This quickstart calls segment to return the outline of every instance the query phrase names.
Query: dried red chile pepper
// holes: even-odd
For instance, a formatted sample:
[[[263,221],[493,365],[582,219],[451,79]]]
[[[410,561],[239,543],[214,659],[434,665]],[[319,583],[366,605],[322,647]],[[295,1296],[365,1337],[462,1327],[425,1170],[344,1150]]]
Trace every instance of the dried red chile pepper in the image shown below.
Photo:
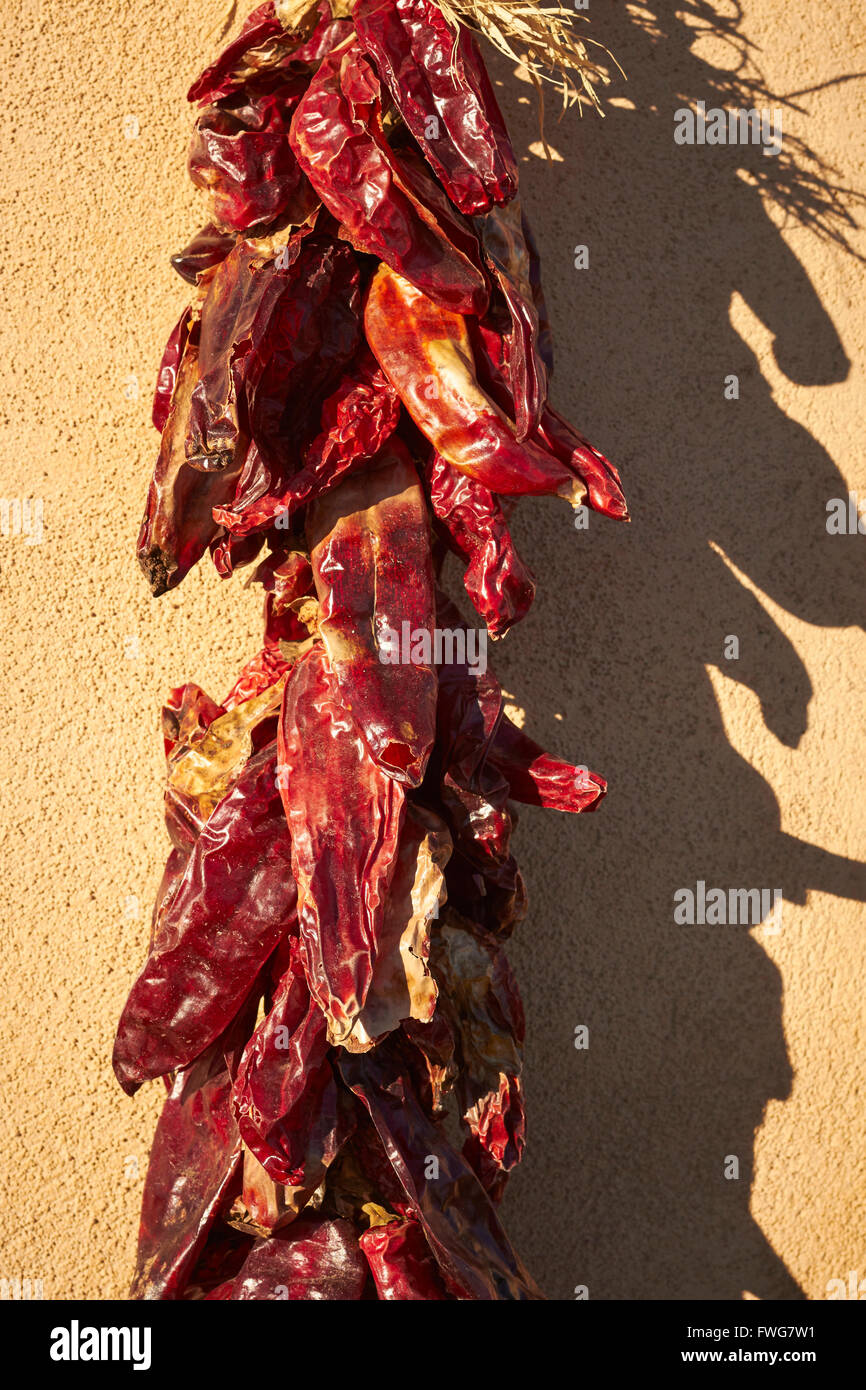
[[[345,1042],[351,1035],[366,1000],[385,917],[388,891],[395,867],[405,802],[404,789],[376,762],[343,699],[339,682],[320,643],[300,661],[286,689],[279,736],[279,778],[292,847],[292,868],[299,887],[301,950],[310,990],[325,1015],[332,1042]]]
[[[336,1301],[356,1301],[362,1298],[368,1277],[368,1270],[351,1224],[341,1219],[318,1219],[312,1216],[253,1244],[241,1268],[221,1297],[239,1301],[298,1301],[308,1299]]]
[[[210,222],[197,233],[183,249],[171,257],[171,265],[183,279],[192,285],[196,285],[205,274],[225,259],[235,244],[235,236]]]
[[[409,786],[417,786],[423,778],[435,731],[436,678],[431,659],[435,607],[428,518],[420,482],[407,451],[399,441],[390,441],[365,471],[358,472],[313,503],[308,511],[307,536],[320,608],[319,632],[345,705],[360,728],[372,756],[388,775]],[[406,631],[413,642],[428,635],[429,655],[407,662],[401,660]]]
[[[146,965],[132,989],[119,1026],[113,1062],[119,1080],[130,1095],[144,1082],[189,1064],[231,1021],[252,987],[262,965],[284,935],[297,929],[295,884],[291,873],[290,846],[276,781],[276,749],[274,743],[251,759],[233,787],[217,806],[196,841],[182,880],[161,911],[158,930]]]
[[[152,420],[156,429],[162,433],[170,412],[177,382],[178,370],[186,349],[193,320],[193,309],[185,309],[181,315],[170,336],[166,345],[158,373],[152,408]]]
[[[546,368],[540,346],[541,329],[531,281],[531,254],[526,240],[519,200],[514,200],[507,208],[491,210],[486,216],[476,218],[475,223],[485,258],[507,307],[511,322],[507,354],[507,373],[514,411],[517,439],[523,441],[537,428],[547,395]]]
[[[449,1297],[419,1223],[415,1220],[398,1220],[372,1228],[362,1235],[359,1242],[370,1267],[379,1298],[388,1301],[444,1301]]]
[[[216,226],[241,233],[254,225],[268,223],[287,215],[295,225],[304,222],[319,202],[298,164],[288,138],[291,114],[307,87],[306,75],[300,71],[275,85],[271,82],[258,90],[242,89],[204,111],[198,118],[188,158],[188,170],[194,186],[209,191],[213,216]]]
[[[267,0],[248,16],[237,36],[223,51],[215,62],[207,67],[189,89],[188,98],[190,102],[214,101],[228,94],[235,85],[243,82],[243,75],[250,75],[281,60],[286,50],[294,46],[276,15],[273,0]]]
[[[462,1152],[489,1194],[497,1201],[501,1198],[508,1172],[521,1160],[525,1142],[525,1119],[520,1078],[525,1022],[517,985],[502,947],[473,923],[448,910],[437,935],[433,968],[436,979],[441,980],[458,1049],[457,1087],[462,1119],[469,1132]]]
[[[534,598],[536,587],[534,577],[515,549],[502,506],[496,495],[469,476],[452,467],[439,455],[434,453],[427,472],[432,508],[447,533],[450,548],[466,562],[463,585],[492,637],[501,637],[526,614]]]
[[[346,19],[335,19],[326,0],[288,0],[288,4],[267,0],[248,16],[238,35],[192,85],[188,93],[189,102],[216,102],[262,76],[294,68],[298,63],[313,69],[331,49],[351,32],[351,25]]]
[[[485,391],[479,382],[465,317],[434,302],[415,285],[383,264],[374,278],[367,293],[364,322],[368,344],[415,422],[432,446],[448,463],[492,491],[510,495],[549,494],[561,496],[576,506],[583,504],[587,490],[577,475],[550,453],[529,440],[518,442],[513,424]]]
[[[136,1270],[130,1294],[130,1298],[170,1300],[181,1298],[210,1231],[230,1199],[240,1168],[242,1152],[241,1140],[229,1108],[229,1084],[226,1074],[202,1087],[186,1104],[181,1101],[184,1079],[180,1073],[165,1103],[153,1143],[144,1189]]]
[[[154,594],[173,588],[208,551],[221,576],[259,560],[251,580],[264,588],[264,638],[220,704],[190,682],[173,691],[163,712],[169,857],[155,903],[148,956],[121,1016],[113,1060],[126,1092],[160,1076],[169,1088],[146,1177],[133,1298],[173,1300],[529,1300],[542,1297],[508,1242],[494,1209],[525,1146],[522,1003],[502,944],[527,911],[526,889],[511,847],[517,801],[574,812],[596,809],[607,789],[602,777],[546,753],[506,717],[499,683],[471,654],[470,631],[435,582],[446,547],[465,563],[464,587],[494,639],[526,615],[536,587],[509,534],[510,497],[550,493],[628,519],[617,470],[548,404],[552,352],[536,247],[517,196],[517,164],[477,47],[467,28],[455,33],[433,0],[355,0],[353,11],[318,0],[267,0],[189,90],[199,111],[189,170],[211,199],[211,220],[172,261],[195,292],[163,352],[152,414],[161,439],[138,549]],[[455,1109],[464,1133],[462,1154],[449,1144],[443,1124]]]
[[[300,164],[321,199],[346,230],[356,248],[384,260],[424,290],[435,302],[469,313],[483,312],[488,293],[474,238],[436,184],[419,165],[411,165],[388,146],[382,126],[382,93],[375,72],[356,43],[325,58],[296,110],[291,129],[292,144]]]
[[[266,1015],[261,1021],[243,1051],[232,1091],[232,1108],[245,1144],[274,1182],[289,1188],[301,1188],[304,1199],[309,1201],[352,1129],[351,1111],[344,1094],[338,1087],[331,1067],[325,1017],[309,992],[297,940]]]
[[[475,41],[468,30],[462,28],[457,37],[433,0],[356,0],[353,10],[354,27],[366,52],[371,56],[402,117],[452,202],[465,214],[483,212],[512,198],[517,191],[517,164],[499,107]]]
[[[371,355],[362,350],[336,389],[322,404],[320,431],[304,450],[301,469],[293,474],[285,490],[268,492],[238,509],[234,506],[215,509],[215,517],[232,535],[243,536],[281,524],[287,526],[292,514],[332,487],[346,475],[375,457],[397,428],[400,409],[398,397]]]
[[[297,467],[307,441],[316,434],[322,404],[355,357],[361,341],[359,275],[357,260],[348,246],[317,234],[301,244],[292,238],[286,250],[292,258],[276,308],[268,323],[257,318],[241,370],[233,360],[230,372],[242,379],[246,419],[252,440],[231,504],[231,514],[243,518],[263,497],[280,488]],[[214,507],[215,520],[224,515],[220,507]],[[282,260],[278,252],[275,265]]]
[[[371,1053],[356,1055],[342,1052],[337,1064],[345,1080],[369,1114],[410,1207],[420,1223],[447,1288],[459,1298],[487,1300],[510,1299],[521,1301],[542,1296],[508,1242],[487,1196],[468,1164],[449,1144],[442,1130],[425,1115],[404,1073],[398,1052],[388,1041]]]

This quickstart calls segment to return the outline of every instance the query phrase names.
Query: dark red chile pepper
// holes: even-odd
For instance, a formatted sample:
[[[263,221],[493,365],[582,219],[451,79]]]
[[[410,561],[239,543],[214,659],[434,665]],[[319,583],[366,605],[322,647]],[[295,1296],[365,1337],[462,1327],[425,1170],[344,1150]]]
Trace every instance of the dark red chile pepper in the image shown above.
[[[282,655],[279,644],[273,644],[264,647],[244,665],[227,699],[227,705],[231,707],[248,699],[274,686],[291,667],[293,662]]]
[[[290,1189],[301,1189],[300,1203],[312,1196],[352,1129],[344,1092],[338,1088],[330,1064],[325,1017],[309,993],[297,942],[269,1009],[245,1047],[233,1088],[232,1104],[241,1135],[270,1178]]]
[[[228,578],[237,570],[253,563],[263,548],[265,539],[263,535],[244,537],[236,537],[229,535],[220,535],[211,542],[209,549],[217,573],[223,578]]]
[[[210,697],[195,683],[187,683],[172,690],[161,713],[161,728],[166,758],[182,756],[183,752],[205,734],[213,720],[225,713],[225,706],[219,704]]]
[[[535,306],[539,326],[537,344],[539,354],[545,366],[548,380],[552,375],[554,367],[553,338],[551,325],[541,278],[541,262],[537,243],[529,220],[524,208],[522,215],[523,233],[529,256],[529,276],[533,302]]]
[[[525,1146],[525,1118],[520,1077],[525,1023],[523,1009],[513,972],[500,945],[451,909],[447,909],[435,942],[433,966],[457,1040],[459,1063],[457,1088],[463,1120],[470,1133],[462,1151],[493,1200],[501,1199],[507,1173],[519,1163]]]
[[[504,935],[510,932],[526,911],[525,889],[510,846],[514,818],[508,804],[510,788],[503,774],[488,760],[488,753],[502,716],[502,693],[492,673],[473,669],[447,651],[443,640],[443,659],[438,668],[440,681],[437,714],[437,765],[440,779],[439,798],[454,840],[455,852],[447,872],[449,899],[465,912]],[[458,632],[462,625],[454,606],[440,601],[438,622],[443,631]]]
[[[352,27],[346,20],[334,21],[328,1],[296,0],[289,4],[267,0],[250,14],[238,34],[211,65],[195,80],[188,93],[189,102],[210,103],[223,98],[252,80],[300,64],[313,65]]]
[[[483,212],[512,198],[517,191],[517,164],[505,124],[473,36],[462,24],[456,33],[433,0],[356,0],[352,12],[356,33],[384,81],[399,112],[452,201],[465,214]]]
[[[251,1239],[232,1228],[223,1220],[212,1226],[181,1296],[184,1301],[216,1300],[230,1297],[233,1280],[239,1271],[251,1249]]]
[[[216,61],[209,65],[189,89],[188,98],[190,102],[212,102],[229,93],[240,78],[242,71],[257,71],[267,52],[277,53],[284,42],[285,32],[276,16],[273,0],[267,0],[248,16],[238,34],[222,52]]]
[[[225,708],[214,701],[199,687],[192,682],[171,691],[161,714],[161,722],[168,775],[176,762],[180,761],[191,747],[204,737],[211,723],[225,713]],[[166,827],[174,849],[183,853],[180,861],[172,854],[167,865],[153,920],[156,924],[159,905],[167,893],[169,882],[173,880],[182,861],[184,868],[201,828],[200,817],[197,813],[191,816],[186,805],[175,806],[171,797],[165,796],[165,815]]]
[[[188,284],[196,285],[207,272],[214,269],[227,256],[234,246],[236,239],[234,234],[217,227],[212,223],[208,223],[182,250],[171,257],[171,265]]]
[[[522,1083],[519,1077],[501,1071],[496,1082],[481,1094],[465,1117],[471,1131],[462,1148],[463,1154],[490,1198],[496,1205],[501,1201],[510,1172],[521,1161],[525,1144],[525,1114]]]
[[[233,506],[219,509],[214,518],[232,534],[243,536],[262,527],[284,526],[298,509],[332,487],[346,475],[370,461],[381,449],[396,429],[400,414],[399,398],[370,353],[363,349],[337,388],[323,403],[321,417],[321,430],[305,450],[301,470],[292,476],[284,491],[267,493],[240,510]]]
[[[448,897],[460,910],[476,918],[481,925],[505,938],[525,916],[527,905],[525,885],[510,847],[515,815],[508,810],[508,784],[494,772],[485,770],[472,788],[464,785],[458,771],[451,770],[443,780],[441,791],[442,807],[454,841],[455,851],[447,871]]]
[[[119,1025],[114,1054],[114,1071],[127,1094],[133,1094],[143,1082],[189,1064],[225,1027],[237,1013],[264,962],[284,935],[296,928],[296,894],[291,869],[290,846],[276,782],[276,750],[271,746],[251,759],[228,795],[221,801],[198,838],[182,880],[162,914],[159,932],[144,968],[132,988]]]
[[[496,208],[474,221],[485,258],[508,308],[512,326],[507,341],[507,373],[514,409],[517,440],[524,441],[537,428],[547,396],[547,376],[539,345],[540,327],[531,281],[530,253],[525,238],[519,201],[515,199],[505,208]]]
[[[292,113],[306,88],[308,77],[302,70],[274,85],[246,87],[205,110],[197,119],[188,157],[188,169],[193,185],[208,192],[213,219],[218,226],[240,233],[286,216],[295,226],[305,222],[318,204],[318,198],[300,168],[287,137]]]
[[[355,255],[346,244],[318,235],[302,246],[284,281],[284,290],[267,325],[262,326],[257,319],[242,370],[244,399],[253,442],[228,510],[241,517],[263,497],[279,488],[297,468],[305,447],[317,433],[322,403],[338,383],[361,343],[359,273]]]
[[[342,1076],[369,1113],[395,1173],[420,1224],[449,1291],[458,1298],[483,1301],[503,1299],[517,1301],[540,1299],[541,1295],[507,1240],[486,1194],[464,1159],[449,1145],[441,1130],[425,1115],[403,1073],[399,1057],[389,1038],[373,1051],[355,1056],[341,1050],[337,1062]],[[437,1176],[433,1177],[431,1158],[436,1160]]]
[[[353,33],[352,21],[346,17],[334,18],[329,0],[319,0],[316,7],[318,18],[311,34],[292,54],[292,62],[302,63],[314,70],[328,54],[347,40]],[[294,0],[295,5],[299,5],[299,0]]]
[[[242,1143],[229,1106],[230,1082],[225,1072],[183,1103],[180,1099],[184,1083],[183,1075],[178,1076],[165,1102],[155,1137],[144,1188],[136,1269],[129,1297],[136,1300],[175,1300],[180,1298],[210,1230],[239,1184]]]
[[[434,1016],[437,993],[429,968],[430,937],[440,900],[444,900],[444,869],[451,852],[451,839],[444,821],[420,805],[408,804],[376,958],[370,988],[353,1035],[358,1043],[371,1045],[388,1034],[407,1018],[428,1024]]]
[[[192,324],[197,315],[193,308],[187,308],[182,313],[169,338],[163,353],[158,373],[152,408],[152,420],[155,428],[162,433],[169,415],[177,381],[178,368],[185,352]]]
[[[180,1074],[183,1078],[181,1098],[184,1102],[206,1084],[227,1071],[230,1077],[235,1076],[243,1049],[255,1026],[262,1000],[267,994],[272,963],[280,954],[278,949],[256,977],[246,997],[235,1016],[218,1035]],[[245,1164],[251,1157],[247,1151],[244,1156]]]
[[[404,1055],[419,1101],[431,1119],[440,1120],[447,1116],[447,1100],[453,1088],[457,1073],[454,1033],[445,1008],[440,1003],[430,1020],[403,1020],[402,1030],[406,1043]]]
[[[312,229],[306,227],[288,237],[283,251],[248,239],[239,239],[230,254],[215,269],[203,307],[200,337],[200,379],[194,390],[185,453],[202,470],[224,469],[229,462],[240,463],[236,456],[245,444],[245,393],[247,359],[262,343],[274,312],[288,286],[288,274],[300,256],[303,239]]]
[[[205,475],[189,465],[186,455],[185,443],[192,407],[193,390],[200,380],[198,336],[200,325],[194,324],[179,364],[172,402],[162,433],[159,452],[149,489],[137,544],[138,560],[154,595],[158,596],[177,586],[206,551],[219,529],[213,519],[212,508],[226,491],[226,474]],[[233,490],[234,482],[229,479],[228,490]]]
[[[359,1246],[356,1233],[349,1222],[341,1219],[326,1219],[310,1215],[304,1217],[290,1226],[254,1243],[241,1269],[232,1282],[229,1297],[236,1301],[291,1301],[316,1300],[359,1301],[369,1278],[368,1265]]]
[[[237,508],[265,493],[281,465],[304,436],[303,419],[318,419],[317,403],[357,350],[359,337],[357,268],[350,248],[321,240],[303,247],[309,226],[294,233],[284,247],[286,266],[276,266],[280,253],[243,240],[213,274],[200,323],[193,326],[184,353],[139,538],[139,559],[156,595],[176,586],[220,534],[213,512],[231,500]],[[250,423],[258,433],[269,432],[268,458],[245,435]]]
[[[493,637],[500,638],[529,611],[536,589],[534,577],[515,548],[503,509],[496,496],[468,475],[453,468],[438,454],[433,454],[427,472],[431,503],[447,534],[450,546],[465,562],[464,584],[466,591]]]
[[[293,611],[293,606],[299,600],[313,593],[313,579],[312,570],[308,556],[300,550],[293,549],[287,550],[278,548],[272,551],[258,566],[253,576],[253,582],[260,584],[266,593],[264,611],[265,639],[269,641],[278,639],[293,640],[292,629],[283,627],[286,616]]]
[[[398,1220],[374,1227],[360,1236],[359,1243],[369,1265],[376,1287],[379,1299],[387,1301],[447,1301],[450,1296],[439,1274],[437,1266],[419,1223],[413,1220]]]

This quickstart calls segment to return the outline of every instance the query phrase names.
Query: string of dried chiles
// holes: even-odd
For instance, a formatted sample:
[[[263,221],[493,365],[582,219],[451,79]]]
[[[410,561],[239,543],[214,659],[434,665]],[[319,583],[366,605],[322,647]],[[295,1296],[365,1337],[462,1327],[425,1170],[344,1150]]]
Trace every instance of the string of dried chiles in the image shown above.
[[[535,582],[509,536],[508,514],[521,494],[549,494],[627,520],[618,472],[547,403],[551,342],[532,234],[517,198],[517,162],[470,27],[453,30],[433,0],[355,0],[355,5],[269,0],[194,84],[189,97],[199,105],[188,170],[210,199],[211,221],[172,262],[194,291],[165,349],[153,409],[161,440],[137,550],[154,595],[173,589],[208,550],[221,576],[251,564],[264,592],[264,643],[220,704],[191,683],[172,691],[162,716],[167,760],[166,819],[172,846],[154,912],[149,952],[120,1019],[113,1064],[126,1093],[159,1076],[168,1089],[146,1176],[134,1299],[532,1299],[542,1297],[503,1233],[495,1208],[524,1146],[521,1000],[502,946],[527,909],[524,885],[509,846],[515,801],[575,812],[596,808],[607,787],[602,778],[547,754],[510,721],[484,652],[530,608]],[[465,588],[484,625],[469,629],[437,584],[448,551],[465,563]]]

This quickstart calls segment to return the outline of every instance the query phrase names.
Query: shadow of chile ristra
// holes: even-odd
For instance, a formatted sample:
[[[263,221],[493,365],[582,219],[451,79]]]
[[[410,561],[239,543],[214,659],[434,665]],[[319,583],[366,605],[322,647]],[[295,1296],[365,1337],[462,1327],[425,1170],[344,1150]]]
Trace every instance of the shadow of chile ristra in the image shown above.
[[[653,39],[612,0],[593,0],[591,33],[611,46],[630,78],[616,89],[636,106],[547,124],[564,164],[522,163],[523,198],[539,239],[558,352],[551,399],[620,466],[633,518],[630,528],[592,516],[588,532],[575,531],[565,508],[523,503],[514,520],[514,537],[536,572],[540,593],[526,623],[490,656],[501,681],[528,712],[527,727],[543,744],[608,776],[612,791],[598,815],[575,821],[527,809],[515,840],[530,892],[530,910],[509,951],[528,1004],[528,1150],[505,1199],[504,1220],[519,1250],[551,1299],[569,1299],[584,1284],[591,1299],[798,1299],[805,1295],[750,1213],[754,1142],[768,1099],[788,1099],[793,1077],[782,1024],[782,983],[761,928],[675,925],[673,893],[679,887],[782,887],[786,902],[803,903],[809,890],[866,900],[866,867],[786,836],[771,786],[729,745],[705,667],[712,664],[757,692],[768,729],[795,748],[807,726],[811,681],[793,646],[711,547],[713,542],[774,601],[802,620],[826,627],[862,626],[866,613],[862,539],[826,534],[826,500],[847,495],[847,485],[821,444],[777,407],[755,357],[728,321],[731,299],[738,292],[772,334],[778,367],[794,382],[829,387],[846,379],[850,363],[816,291],[740,170],[756,173],[799,218],[843,235],[846,214],[832,175],[790,139],[776,163],[755,147],[684,147],[673,143],[674,111],[685,104],[786,106],[744,69],[737,79],[699,60],[672,5],[649,4],[662,35]],[[491,65],[519,156],[538,136],[534,94],[494,57]],[[590,246],[590,269],[572,267],[576,244]],[[726,635],[739,636],[740,661],[723,659]],[[577,1024],[590,1026],[588,1051],[571,1046]],[[725,1180],[725,1155],[739,1157],[740,1180]],[[740,400],[724,399],[725,377],[739,376]],[[726,31],[744,45],[735,15]]]

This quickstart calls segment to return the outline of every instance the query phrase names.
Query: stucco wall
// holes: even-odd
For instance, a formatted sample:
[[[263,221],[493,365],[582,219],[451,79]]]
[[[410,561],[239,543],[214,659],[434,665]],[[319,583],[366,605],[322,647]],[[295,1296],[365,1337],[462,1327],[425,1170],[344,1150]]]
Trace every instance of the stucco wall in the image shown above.
[[[584,533],[556,503],[526,502],[514,528],[540,584],[532,615],[493,655],[497,671],[539,741],[608,775],[612,790],[599,815],[579,820],[528,809],[517,832],[532,908],[511,949],[528,1012],[529,1152],[504,1202],[505,1225],[550,1297],[655,1298],[826,1297],[827,1280],[866,1270],[862,1196],[866,1183],[864,1003],[866,812],[863,769],[864,538],[826,535],[825,502],[866,488],[863,442],[863,233],[848,228],[849,248],[783,217],[741,172],[800,167],[789,185],[803,213],[816,214],[831,185],[864,186],[863,80],[833,81],[866,70],[862,0],[793,8],[782,0],[748,0],[738,31],[755,45],[767,92],[756,104],[784,109],[785,154],[673,143],[674,109],[716,96],[712,72],[732,50],[693,35],[663,2],[644,9],[591,0],[592,33],[612,46],[629,76],[604,120],[572,114],[547,132],[563,162],[539,160],[533,94],[494,59],[541,248],[558,350],[554,400],[620,464],[635,520],[626,528],[594,518]],[[163,342],[185,299],[167,260],[202,220],[183,166],[191,117],[183,96],[231,8],[221,0],[17,2],[4,26],[2,428],[0,497],[43,499],[43,541],[0,536],[2,627],[3,1004],[0,1276],[42,1279],[45,1298],[118,1296],[129,1278],[144,1168],[161,1094],[157,1084],[130,1101],[115,1086],[108,1063],[114,1023],[145,948],[149,908],[165,856],[157,710],[168,689],[190,677],[218,695],[258,643],[259,597],[201,567],[175,595],[151,601],[132,552],[156,440],[148,420],[150,388]],[[674,892],[701,879],[710,887],[784,889],[781,929],[674,924]],[[798,138],[838,172],[807,165]],[[574,269],[574,246],[589,247],[589,269]],[[577,1025],[589,1026],[589,1050],[572,1045]],[[739,400],[724,399],[728,375],[739,376]],[[739,637],[739,660],[723,656],[728,636]],[[725,1178],[727,1155],[739,1158],[739,1179]]]

